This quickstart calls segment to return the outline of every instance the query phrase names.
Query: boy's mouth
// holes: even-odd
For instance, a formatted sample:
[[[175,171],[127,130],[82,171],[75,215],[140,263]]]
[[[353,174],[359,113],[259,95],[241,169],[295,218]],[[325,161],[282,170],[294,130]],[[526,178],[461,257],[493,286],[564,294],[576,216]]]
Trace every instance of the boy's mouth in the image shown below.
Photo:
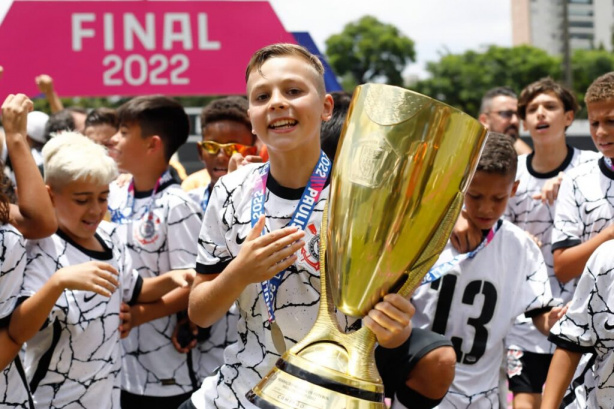
[[[283,129],[292,127],[296,125],[298,121],[291,119],[283,119],[279,120],[276,120],[269,124],[269,128],[272,129]]]
[[[536,127],[537,130],[540,130],[549,128],[549,124],[538,124]]]

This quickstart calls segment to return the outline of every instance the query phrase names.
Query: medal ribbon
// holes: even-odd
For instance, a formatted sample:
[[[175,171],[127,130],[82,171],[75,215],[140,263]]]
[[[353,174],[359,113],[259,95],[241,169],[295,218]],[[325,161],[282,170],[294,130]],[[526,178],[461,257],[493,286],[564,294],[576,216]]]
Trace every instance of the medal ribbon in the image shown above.
[[[614,171],[614,165],[611,158],[604,156],[604,162],[609,169],[613,171]]]
[[[304,230],[323,189],[330,172],[331,166],[331,162],[322,150],[316,166],[313,171],[308,183],[303,192],[300,200],[294,212],[289,226],[295,226],[302,230]],[[270,164],[266,163],[260,170],[258,179],[255,184],[252,196],[251,209],[251,224],[252,228],[255,226],[260,216],[264,214],[264,205],[266,194],[266,185],[269,172]],[[272,278],[261,283],[265,303],[268,311],[270,323],[275,321],[274,306],[274,302],[278,288],[281,283],[285,271],[282,271]],[[264,228],[262,234],[266,233]]]
[[[134,212],[135,196],[134,179],[132,179],[128,187],[127,191],[126,206],[114,209],[110,208],[109,209],[111,217],[111,221],[118,224],[125,224],[129,222]],[[157,181],[151,195],[150,200],[144,210],[143,215],[150,213],[154,200],[154,198],[160,186],[167,183],[168,181],[173,180],[169,170],[166,170]]]
[[[458,255],[452,259],[431,268],[422,281],[421,286],[435,281],[440,278],[453,268],[465,260],[474,258],[479,252],[492,242],[498,229],[502,221],[498,221],[489,231],[484,239],[477,248],[470,252]]]
[[[206,210],[210,197],[210,193],[211,193],[208,186],[207,186],[204,191],[202,196],[200,204],[203,211],[203,214]]]

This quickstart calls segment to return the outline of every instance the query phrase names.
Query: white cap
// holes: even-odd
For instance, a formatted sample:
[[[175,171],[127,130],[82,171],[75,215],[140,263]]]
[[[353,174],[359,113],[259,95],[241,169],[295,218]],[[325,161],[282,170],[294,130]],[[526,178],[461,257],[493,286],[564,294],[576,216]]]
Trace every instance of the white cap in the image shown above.
[[[49,119],[48,115],[42,112],[38,111],[33,111],[28,113],[27,120],[27,135],[35,141],[41,143],[45,143],[45,127]]]

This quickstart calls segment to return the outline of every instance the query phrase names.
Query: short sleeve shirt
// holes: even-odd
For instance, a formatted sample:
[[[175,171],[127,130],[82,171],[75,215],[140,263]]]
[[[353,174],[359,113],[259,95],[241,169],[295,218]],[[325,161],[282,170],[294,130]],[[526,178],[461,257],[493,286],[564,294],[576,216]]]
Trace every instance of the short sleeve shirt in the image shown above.
[[[503,221],[493,240],[471,259],[467,259],[457,264],[438,280],[418,288],[411,299],[417,311],[411,321],[415,327],[432,330],[451,339],[457,354],[457,361],[455,377],[448,393],[438,408],[498,408],[498,374],[504,351],[503,340],[510,330],[515,317],[524,313],[534,316],[551,308],[553,302],[542,255],[536,244],[520,229],[507,221]],[[458,254],[449,241],[435,265],[451,260]]]
[[[109,198],[109,208],[112,215],[122,215],[117,225],[118,234],[127,245],[134,267],[143,278],[155,277],[175,269],[195,268],[198,232],[201,224],[201,211],[173,179],[162,181],[156,192],[135,192],[133,202],[128,192],[128,186],[119,187],[112,182]],[[194,367],[198,362],[198,350],[193,350],[191,354],[178,353],[170,340],[177,323],[177,317],[173,314],[144,324],[132,330],[127,338],[121,340],[124,350],[122,380],[122,389],[133,394],[149,396],[174,396],[184,394],[193,390],[195,386],[193,380],[198,368]],[[193,362],[187,365],[191,355]]]
[[[568,154],[561,166],[551,172],[545,173],[537,172],[532,166],[533,154],[519,156],[518,163],[517,179],[519,184],[515,195],[509,199],[505,218],[537,238],[542,242],[541,249],[547,269],[553,297],[565,303],[571,300],[575,286],[575,282],[562,283],[556,278],[553,268],[553,257],[551,248],[554,219],[558,200],[551,205],[532,198],[533,195],[540,193],[546,182],[555,177],[561,172],[567,172],[584,163],[597,160],[600,155],[592,151],[583,151],[568,146]],[[514,327],[506,339],[507,347],[535,353],[553,353],[555,348],[542,333],[537,330],[530,319],[520,315],[516,321]]]
[[[27,241],[28,262],[22,292],[23,297],[30,297],[39,290],[58,269],[91,261],[104,261],[116,268],[119,274],[120,287],[109,298],[89,291],[64,289],[50,312],[47,325],[27,342],[25,358],[26,370],[32,386],[36,407],[67,407],[72,405],[90,408],[119,408],[119,375],[121,367],[121,351],[119,331],[119,314],[121,302],[130,302],[139,295],[141,280],[136,271],[130,268],[130,260],[120,239],[114,234],[109,234],[100,226],[95,235],[103,247],[103,251],[94,251],[83,248],[60,231],[46,239]]]
[[[10,224],[0,225],[0,258],[1,262],[0,271],[0,327],[8,329],[10,317],[17,303],[22,285],[26,263],[26,254],[25,241],[21,234]],[[6,407],[29,408],[28,403],[29,390],[26,380],[20,376],[14,361],[3,369],[0,378],[0,406]]]
[[[280,355],[273,345],[266,306],[263,300],[261,284],[251,284],[245,288],[236,303],[239,311],[238,340],[224,351],[224,364],[216,374],[205,379],[201,388],[192,397],[192,403],[199,408],[255,408],[245,397],[246,393],[260,381],[273,367]],[[220,179],[214,188],[205,215],[199,239],[199,251],[196,271],[201,274],[219,274],[237,254],[251,227],[251,198],[262,164],[255,164],[246,166]],[[304,337],[315,322],[320,300],[319,250],[319,232],[322,214],[329,189],[328,184],[322,192],[308,221],[304,239],[306,244],[298,256],[298,260],[285,272],[276,297],[274,307],[277,321],[284,334],[286,345],[290,348]],[[289,189],[279,186],[269,174],[265,201],[266,231],[277,230],[288,225],[304,189]],[[354,322],[340,321],[347,328]]]
[[[588,371],[585,379],[586,407],[593,408],[609,408],[614,407],[614,380],[612,376],[614,369],[614,356],[611,339],[614,328],[614,262],[611,257],[614,252],[614,241],[609,241],[602,244],[591,256],[581,277],[571,304],[567,312],[555,325],[551,330],[550,340],[560,347],[571,351],[583,353],[589,352],[594,353],[594,361],[592,371]]]

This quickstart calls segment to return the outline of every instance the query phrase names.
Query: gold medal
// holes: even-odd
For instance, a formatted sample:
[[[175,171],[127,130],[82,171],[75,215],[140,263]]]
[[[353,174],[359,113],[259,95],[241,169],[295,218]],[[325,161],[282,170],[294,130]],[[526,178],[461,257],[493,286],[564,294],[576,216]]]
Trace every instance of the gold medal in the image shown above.
[[[277,351],[281,354],[285,353],[286,349],[286,345],[284,337],[280,327],[275,321],[271,321],[270,326],[273,343]]]

